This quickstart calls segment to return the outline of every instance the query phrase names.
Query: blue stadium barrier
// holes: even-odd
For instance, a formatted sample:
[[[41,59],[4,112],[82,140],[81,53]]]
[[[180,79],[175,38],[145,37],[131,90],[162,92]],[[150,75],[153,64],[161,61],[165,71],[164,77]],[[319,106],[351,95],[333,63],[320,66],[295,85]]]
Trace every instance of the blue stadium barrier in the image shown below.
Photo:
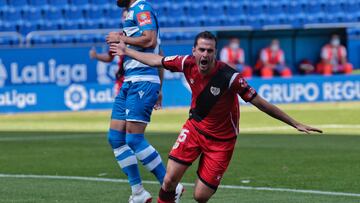
[[[111,109],[114,96],[113,85],[102,85],[91,83],[83,84],[71,84],[67,86],[46,85],[20,86],[6,86],[0,89],[0,113],[40,112],[47,111],[71,111],[94,110],[106,110]],[[277,78],[264,80],[262,79],[252,79],[248,81],[250,85],[254,87],[260,95],[270,102],[278,104],[285,103],[331,102],[360,101],[360,75],[352,76],[333,76],[329,77],[317,76],[295,77],[288,79]],[[166,79],[163,84],[163,105],[165,108],[172,107],[188,107],[191,99],[191,94],[182,75],[173,75],[171,79]]]

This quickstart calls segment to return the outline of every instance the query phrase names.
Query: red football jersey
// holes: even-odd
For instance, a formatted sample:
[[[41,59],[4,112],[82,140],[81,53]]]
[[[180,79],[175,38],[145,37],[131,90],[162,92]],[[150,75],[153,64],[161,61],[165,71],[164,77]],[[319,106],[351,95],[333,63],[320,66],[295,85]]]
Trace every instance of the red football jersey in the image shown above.
[[[228,140],[235,138],[239,131],[239,119],[240,115],[239,108],[238,95],[240,95],[244,101],[248,102],[252,100],[257,94],[255,90],[247,84],[246,80],[241,77],[240,74],[226,64],[220,61],[216,61],[216,64],[209,74],[204,76],[199,71],[194,56],[187,55],[185,56],[174,56],[164,57],[162,61],[164,68],[165,68],[173,72],[183,72],[188,83],[192,91],[191,110],[200,116],[198,119],[190,119],[191,122],[198,131],[206,136],[210,136],[215,139]]]

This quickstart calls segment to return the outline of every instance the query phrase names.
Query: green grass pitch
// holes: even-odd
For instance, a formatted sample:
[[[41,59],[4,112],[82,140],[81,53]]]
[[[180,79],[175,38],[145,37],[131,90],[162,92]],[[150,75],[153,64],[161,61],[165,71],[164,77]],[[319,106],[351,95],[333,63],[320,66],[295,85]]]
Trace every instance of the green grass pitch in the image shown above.
[[[248,190],[236,188],[220,188],[210,202],[232,202],[261,203],[265,202],[282,203],[294,202],[303,203],[337,203],[360,202],[360,103],[333,103],[329,104],[305,104],[285,105],[279,106],[300,121],[324,129],[324,135],[309,135],[301,134],[251,107],[246,106],[241,108],[240,134],[238,138],[236,148],[231,164],[222,181],[222,185],[280,188],[306,190],[305,193],[285,191]],[[68,179],[62,178],[79,176],[114,180],[127,179],[120,170],[107,143],[106,136],[109,120],[109,111],[104,112],[55,113],[0,115],[0,202],[127,202],[131,190],[127,183]],[[168,109],[155,112],[145,135],[148,139],[162,155],[163,160],[167,161],[167,154],[175,141],[178,133],[187,117],[187,109]],[[182,183],[194,183],[197,164],[193,164],[184,177]],[[148,184],[143,184],[152,194],[155,202],[159,188],[159,184]],[[192,186],[188,186],[181,202],[192,202]],[[143,180],[155,181],[154,177],[141,166],[140,169]],[[315,194],[307,192],[311,190],[333,192],[328,194]],[[43,175],[59,176],[59,179],[47,179]],[[39,177],[18,177],[19,174],[28,175],[39,175]],[[352,196],[338,195],[334,192],[352,194]]]

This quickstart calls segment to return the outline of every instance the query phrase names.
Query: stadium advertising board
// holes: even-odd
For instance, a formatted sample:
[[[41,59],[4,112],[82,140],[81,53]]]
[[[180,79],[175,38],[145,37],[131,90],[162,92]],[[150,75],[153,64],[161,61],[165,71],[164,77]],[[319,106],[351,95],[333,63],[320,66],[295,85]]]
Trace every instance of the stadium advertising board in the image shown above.
[[[88,83],[111,84],[115,77],[115,73],[118,67],[116,58],[112,63],[105,63],[89,59],[89,47],[75,47],[73,48],[24,48],[0,50],[0,87],[16,85],[26,85],[53,84],[59,86],[67,86],[73,83]]]
[[[94,83],[86,84],[71,84],[67,86],[49,85],[35,85],[7,86],[0,89],[0,113],[32,112],[51,111],[70,111],[111,109],[112,103],[114,96],[113,85],[101,85]],[[290,103],[313,102],[327,102],[356,101],[360,101],[360,75],[355,75],[351,76],[335,76],[327,77],[317,76],[293,77],[290,79],[280,79],[280,78],[264,80],[258,78],[249,80],[249,82],[258,92],[262,96],[267,100],[273,103]],[[175,75],[173,79],[166,79],[163,86],[163,107],[169,107],[189,106],[190,102],[190,91],[184,79]]]

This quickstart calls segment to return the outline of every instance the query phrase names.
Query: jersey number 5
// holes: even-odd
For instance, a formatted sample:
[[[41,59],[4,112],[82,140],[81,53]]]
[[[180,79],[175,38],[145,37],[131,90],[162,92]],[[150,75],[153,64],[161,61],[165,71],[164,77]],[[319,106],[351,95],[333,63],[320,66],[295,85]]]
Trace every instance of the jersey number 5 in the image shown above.
[[[177,140],[173,146],[173,149],[176,149],[180,146],[179,145],[185,141],[187,137],[187,133],[189,133],[189,130],[187,129],[182,129],[182,130],[179,135]]]

